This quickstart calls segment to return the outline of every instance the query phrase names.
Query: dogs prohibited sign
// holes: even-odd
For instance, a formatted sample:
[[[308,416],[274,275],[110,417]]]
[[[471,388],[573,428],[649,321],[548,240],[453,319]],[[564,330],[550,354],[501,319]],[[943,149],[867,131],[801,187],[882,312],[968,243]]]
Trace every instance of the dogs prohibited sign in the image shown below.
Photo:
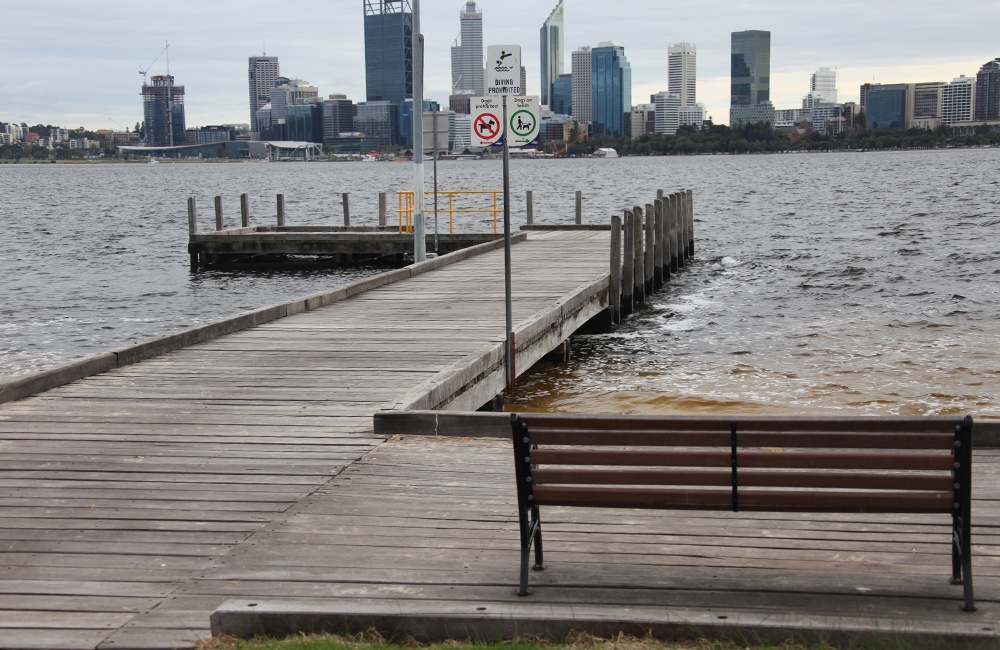
[[[502,142],[503,130],[503,123],[501,118],[502,110],[499,98],[474,98],[471,106],[472,122],[472,145],[480,147],[490,146]]]
[[[510,111],[508,123],[508,146],[517,147],[537,143],[539,131],[539,123],[540,113],[538,96],[516,96],[511,98],[512,105]]]

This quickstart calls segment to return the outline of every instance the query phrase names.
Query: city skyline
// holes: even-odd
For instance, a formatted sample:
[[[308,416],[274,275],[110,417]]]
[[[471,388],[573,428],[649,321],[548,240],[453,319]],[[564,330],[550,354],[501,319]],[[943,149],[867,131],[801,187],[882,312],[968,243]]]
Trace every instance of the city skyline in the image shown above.
[[[206,6],[179,0],[174,11],[151,20],[144,10],[117,0],[105,0],[82,8],[59,0],[45,11],[15,5],[6,14],[8,32],[0,47],[0,120],[49,123],[70,128],[129,128],[142,119],[140,68],[146,69],[165,41],[170,41],[169,72],[185,88],[188,126],[247,122],[247,61],[249,56],[279,56],[283,74],[309,80],[324,96],[341,92],[358,102],[366,97],[362,3],[331,9],[328,3],[306,0],[295,5],[295,12],[274,12],[270,5],[253,0],[236,5],[225,0]],[[640,3],[643,19],[593,0],[566,0],[564,59],[581,46],[612,40],[623,44],[632,67],[634,101],[668,89],[667,48],[669,43],[687,41],[698,46],[698,99],[717,123],[728,122],[730,32],[755,29],[772,31],[771,99],[777,109],[799,106],[812,73],[824,66],[836,71],[842,101],[858,101],[858,87],[865,82],[883,83],[946,82],[961,75],[974,76],[982,65],[1000,55],[991,28],[1000,18],[1000,5],[976,0],[946,17],[913,10],[912,3],[887,2],[876,7],[849,0],[840,9],[844,15],[864,16],[865,20],[835,24],[794,16],[791,2],[772,3],[765,7],[733,7],[723,18],[708,20],[694,7],[666,7],[658,3]],[[484,15],[483,44],[521,43],[530,94],[540,94],[538,27],[550,13],[552,6],[513,0],[502,4],[485,0],[477,3]],[[420,23],[427,42],[425,96],[445,104],[451,89],[451,48],[458,28],[456,14],[464,3],[423,5]],[[304,17],[314,24],[333,19],[336,30],[313,36],[300,29]],[[149,69],[150,75],[168,73],[164,57]]]

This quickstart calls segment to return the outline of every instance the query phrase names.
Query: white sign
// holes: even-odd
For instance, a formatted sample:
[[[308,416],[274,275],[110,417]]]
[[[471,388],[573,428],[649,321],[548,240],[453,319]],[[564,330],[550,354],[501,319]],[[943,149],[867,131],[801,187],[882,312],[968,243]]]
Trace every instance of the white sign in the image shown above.
[[[519,45],[492,45],[487,47],[486,86],[486,95],[490,96],[513,95],[520,95],[523,91],[521,84],[521,49]]]
[[[507,138],[509,147],[517,147],[538,143],[538,138],[540,127],[540,104],[538,96],[516,96],[511,98],[508,110]]]
[[[436,140],[438,154],[448,152],[449,138],[449,113],[445,111],[439,111],[437,112],[425,112],[422,114],[423,128],[423,144],[424,152],[433,152]]]
[[[486,98],[475,98],[471,99],[472,135],[472,146],[481,147],[491,146],[500,142],[503,135],[502,105],[500,97],[488,97]]]

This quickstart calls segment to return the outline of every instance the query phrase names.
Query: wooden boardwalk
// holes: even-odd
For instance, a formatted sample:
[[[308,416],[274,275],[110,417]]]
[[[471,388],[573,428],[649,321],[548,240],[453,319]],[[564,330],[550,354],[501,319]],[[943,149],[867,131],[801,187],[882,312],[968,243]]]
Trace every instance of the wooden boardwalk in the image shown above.
[[[473,370],[486,387],[464,392],[456,406],[480,393],[484,404],[503,387],[503,368],[483,367],[483,359],[500,359],[504,336],[503,253],[497,250],[319,308],[96,375],[25,399],[0,405],[0,567],[0,646],[62,648],[177,647],[208,634],[209,614],[222,600],[222,594],[166,614],[178,590],[255,541],[268,525],[385,440],[373,433],[372,413],[412,403],[431,407],[426,395],[438,393],[448,378]],[[514,247],[515,322],[523,325],[581,295],[591,295],[591,309],[600,308],[600,295],[591,289],[607,283],[608,233],[541,233]]]
[[[515,596],[518,549],[511,451],[504,440],[375,435],[372,414],[383,409],[425,408],[474,373],[487,388],[465,389],[443,406],[461,408],[494,390],[497,348],[503,340],[503,253],[494,251],[345,300],[110,371],[0,407],[0,648],[184,648],[209,635],[209,617],[220,605],[317,611],[395,610],[419,617],[450,612],[459,620],[490,615],[528,625],[540,614],[556,620],[671,621],[682,626],[737,625],[751,629],[916,631],[953,640],[964,634],[986,644],[997,634],[1000,593],[1000,454],[993,449],[976,452],[974,560],[979,613],[960,612],[960,588],[949,586],[947,522],[900,516],[828,518],[631,512],[558,514],[546,528],[548,572],[531,576],[534,593],[525,600]],[[601,302],[600,285],[607,282],[607,232],[535,233],[514,248],[515,320],[527,344],[557,341]]]

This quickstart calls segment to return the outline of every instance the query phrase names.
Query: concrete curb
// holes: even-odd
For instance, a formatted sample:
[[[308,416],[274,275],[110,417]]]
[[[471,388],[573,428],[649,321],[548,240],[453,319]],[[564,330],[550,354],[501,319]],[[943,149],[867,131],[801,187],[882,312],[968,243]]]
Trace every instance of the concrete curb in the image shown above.
[[[924,629],[918,621],[900,627],[889,620],[883,629],[869,619],[842,617],[807,617],[766,613],[755,616],[744,612],[731,617],[717,610],[650,607],[619,607],[607,605],[575,605],[546,602],[474,602],[432,601],[425,604],[393,599],[382,602],[342,602],[335,607],[307,601],[226,601],[210,616],[212,636],[225,635],[244,639],[261,636],[281,638],[300,633],[350,634],[375,629],[388,640],[400,643],[413,639],[426,644],[452,640],[492,643],[519,638],[540,638],[561,641],[578,632],[609,640],[623,634],[639,638],[651,637],[662,640],[718,639],[747,644],[780,644],[792,638],[801,643],[830,643],[843,647],[882,647],[888,638],[909,647],[922,647],[932,640],[941,647],[994,649],[997,636],[959,619],[950,631]]]

